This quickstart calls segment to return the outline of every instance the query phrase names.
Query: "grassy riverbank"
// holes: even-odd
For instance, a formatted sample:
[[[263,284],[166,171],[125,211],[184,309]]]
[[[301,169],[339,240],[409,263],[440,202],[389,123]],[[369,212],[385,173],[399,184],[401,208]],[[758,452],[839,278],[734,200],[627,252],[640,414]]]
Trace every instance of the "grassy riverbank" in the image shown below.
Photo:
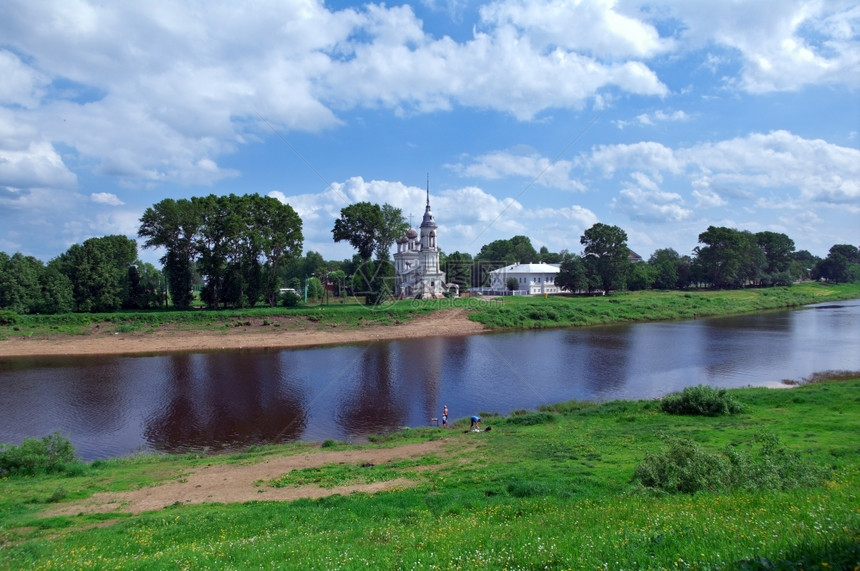
[[[722,416],[687,416],[665,413],[658,401],[592,403],[570,402],[503,418],[484,415],[489,432],[464,433],[468,421],[459,420],[452,430],[426,428],[407,430],[380,439],[368,448],[395,447],[395,459],[375,465],[336,458],[356,448],[329,441],[320,448],[306,444],[263,448],[226,456],[143,456],[73,466],[67,474],[0,479],[0,569],[114,568],[119,569],[232,569],[261,568],[342,569],[366,568],[469,569],[601,568],[620,569],[772,569],[851,569],[860,564],[860,448],[860,373],[852,373],[853,380],[808,383],[789,390],[754,388],[729,391],[724,395],[741,405],[741,413]],[[259,502],[190,505],[181,501],[165,509],[131,514],[120,505],[105,513],[92,513],[86,503],[96,491],[157,490],[191,481],[194,473],[217,467],[250,467],[292,455],[308,461],[325,453],[327,462],[255,483]],[[711,475],[733,458],[734,483],[687,493],[649,490],[633,478],[646,460],[669,459],[669,480],[678,480],[683,466],[704,467]],[[397,480],[401,485],[377,494],[351,493],[285,503],[264,501],[278,486],[305,489]],[[397,451],[420,442],[439,445],[434,452],[396,458]],[[217,481],[206,492],[217,498]],[[671,448],[672,439],[682,439],[684,446]]]
[[[689,319],[729,315],[802,306],[808,304],[849,299],[860,297],[860,284],[822,284],[811,282],[788,287],[724,290],[658,291],[616,292],[609,296],[561,296],[504,298],[504,304],[488,304],[473,315],[473,319],[493,328],[508,328],[512,329],[592,325],[629,322]]]
[[[469,311],[470,318],[491,329],[519,329],[591,325],[626,322],[700,318],[802,306],[806,304],[860,298],[860,284],[823,284],[810,282],[787,287],[734,290],[708,290],[617,292],[609,296],[583,296],[561,295],[542,297],[467,298],[434,300],[399,300],[373,307],[366,306],[351,298],[295,308],[277,308],[259,307],[239,310],[143,311],[104,314],[14,315],[6,314],[0,321],[0,340],[16,338],[42,339],[60,335],[86,335],[96,333],[152,333],[168,327],[178,331],[213,330],[225,332],[266,328],[271,331],[316,328],[335,328],[358,329],[370,326],[398,325],[439,309],[463,308]]]

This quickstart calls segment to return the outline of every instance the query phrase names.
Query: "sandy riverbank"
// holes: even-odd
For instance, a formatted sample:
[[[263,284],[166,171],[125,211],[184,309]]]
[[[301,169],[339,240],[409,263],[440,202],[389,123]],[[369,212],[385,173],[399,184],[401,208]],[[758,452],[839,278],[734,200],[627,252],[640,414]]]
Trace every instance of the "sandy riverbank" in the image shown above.
[[[173,328],[162,328],[149,332],[120,333],[96,330],[84,335],[60,335],[47,338],[11,338],[0,341],[0,357],[118,354],[154,354],[187,351],[203,351],[227,349],[273,349],[329,345],[394,339],[478,334],[485,331],[481,324],[470,321],[462,308],[437,311],[402,324],[394,325],[377,325],[355,329],[338,326],[323,326],[308,322],[283,326],[255,324],[245,327],[236,327],[225,330],[181,330]]]

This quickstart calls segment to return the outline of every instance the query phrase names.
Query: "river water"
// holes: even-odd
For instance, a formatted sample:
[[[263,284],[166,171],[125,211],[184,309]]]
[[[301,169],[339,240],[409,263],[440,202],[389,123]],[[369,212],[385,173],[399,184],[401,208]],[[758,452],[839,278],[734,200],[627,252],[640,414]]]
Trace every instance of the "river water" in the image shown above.
[[[860,299],[790,310],[714,319],[388,341],[309,349],[184,353],[156,356],[0,358],[0,442],[13,443],[58,431],[69,437],[85,461],[147,451],[179,452],[232,450],[259,443],[336,440],[359,441],[370,434],[430,424],[447,404],[452,420],[484,412],[503,414],[570,399],[593,401],[656,398],[698,383],[716,387],[785,386],[783,379],[798,380],[824,370],[860,370]]]

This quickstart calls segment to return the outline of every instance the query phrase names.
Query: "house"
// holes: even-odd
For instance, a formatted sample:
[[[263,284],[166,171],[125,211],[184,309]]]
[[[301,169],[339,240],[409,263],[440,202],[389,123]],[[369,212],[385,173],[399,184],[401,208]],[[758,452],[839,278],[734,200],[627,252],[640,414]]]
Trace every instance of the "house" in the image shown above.
[[[560,289],[554,283],[556,277],[560,271],[559,264],[531,263],[524,264],[516,263],[494,270],[490,274],[490,289],[494,291],[503,291],[508,289],[507,281],[512,278],[516,279],[518,284],[517,290],[522,293],[535,295],[539,294],[560,293]]]

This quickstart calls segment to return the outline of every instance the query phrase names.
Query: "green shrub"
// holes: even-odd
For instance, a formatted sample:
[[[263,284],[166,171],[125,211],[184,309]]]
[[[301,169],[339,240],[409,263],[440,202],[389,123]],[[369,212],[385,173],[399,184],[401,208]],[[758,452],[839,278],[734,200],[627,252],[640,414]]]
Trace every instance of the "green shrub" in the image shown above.
[[[730,482],[731,466],[726,458],[703,451],[699,445],[688,439],[675,439],[670,441],[669,446],[658,454],[649,454],[635,469],[633,479],[645,487],[671,493],[693,493],[701,491],[716,491],[723,488]]]
[[[736,414],[742,412],[742,405],[731,396],[726,389],[715,389],[706,385],[698,385],[694,387],[687,387],[680,393],[673,393],[665,397],[661,403],[661,409],[665,412],[672,414],[689,415],[718,416],[730,414]]]
[[[671,440],[667,448],[656,454],[650,454],[634,469],[634,480],[644,487],[669,493],[690,493],[736,489],[753,491],[768,490],[785,490],[820,485],[828,476],[828,469],[804,460],[801,456],[782,447],[776,435],[760,435],[755,437],[752,445],[759,445],[759,451],[748,452],[737,446],[730,446],[722,453],[707,453],[699,445],[688,439]]]
[[[13,325],[18,323],[19,317],[17,313],[13,311],[9,310],[0,310],[0,325]]]
[[[13,475],[32,475],[66,471],[70,467],[78,463],[76,459],[74,447],[68,439],[56,432],[40,439],[32,438],[26,439],[18,446],[0,444],[0,476],[8,474]]]

